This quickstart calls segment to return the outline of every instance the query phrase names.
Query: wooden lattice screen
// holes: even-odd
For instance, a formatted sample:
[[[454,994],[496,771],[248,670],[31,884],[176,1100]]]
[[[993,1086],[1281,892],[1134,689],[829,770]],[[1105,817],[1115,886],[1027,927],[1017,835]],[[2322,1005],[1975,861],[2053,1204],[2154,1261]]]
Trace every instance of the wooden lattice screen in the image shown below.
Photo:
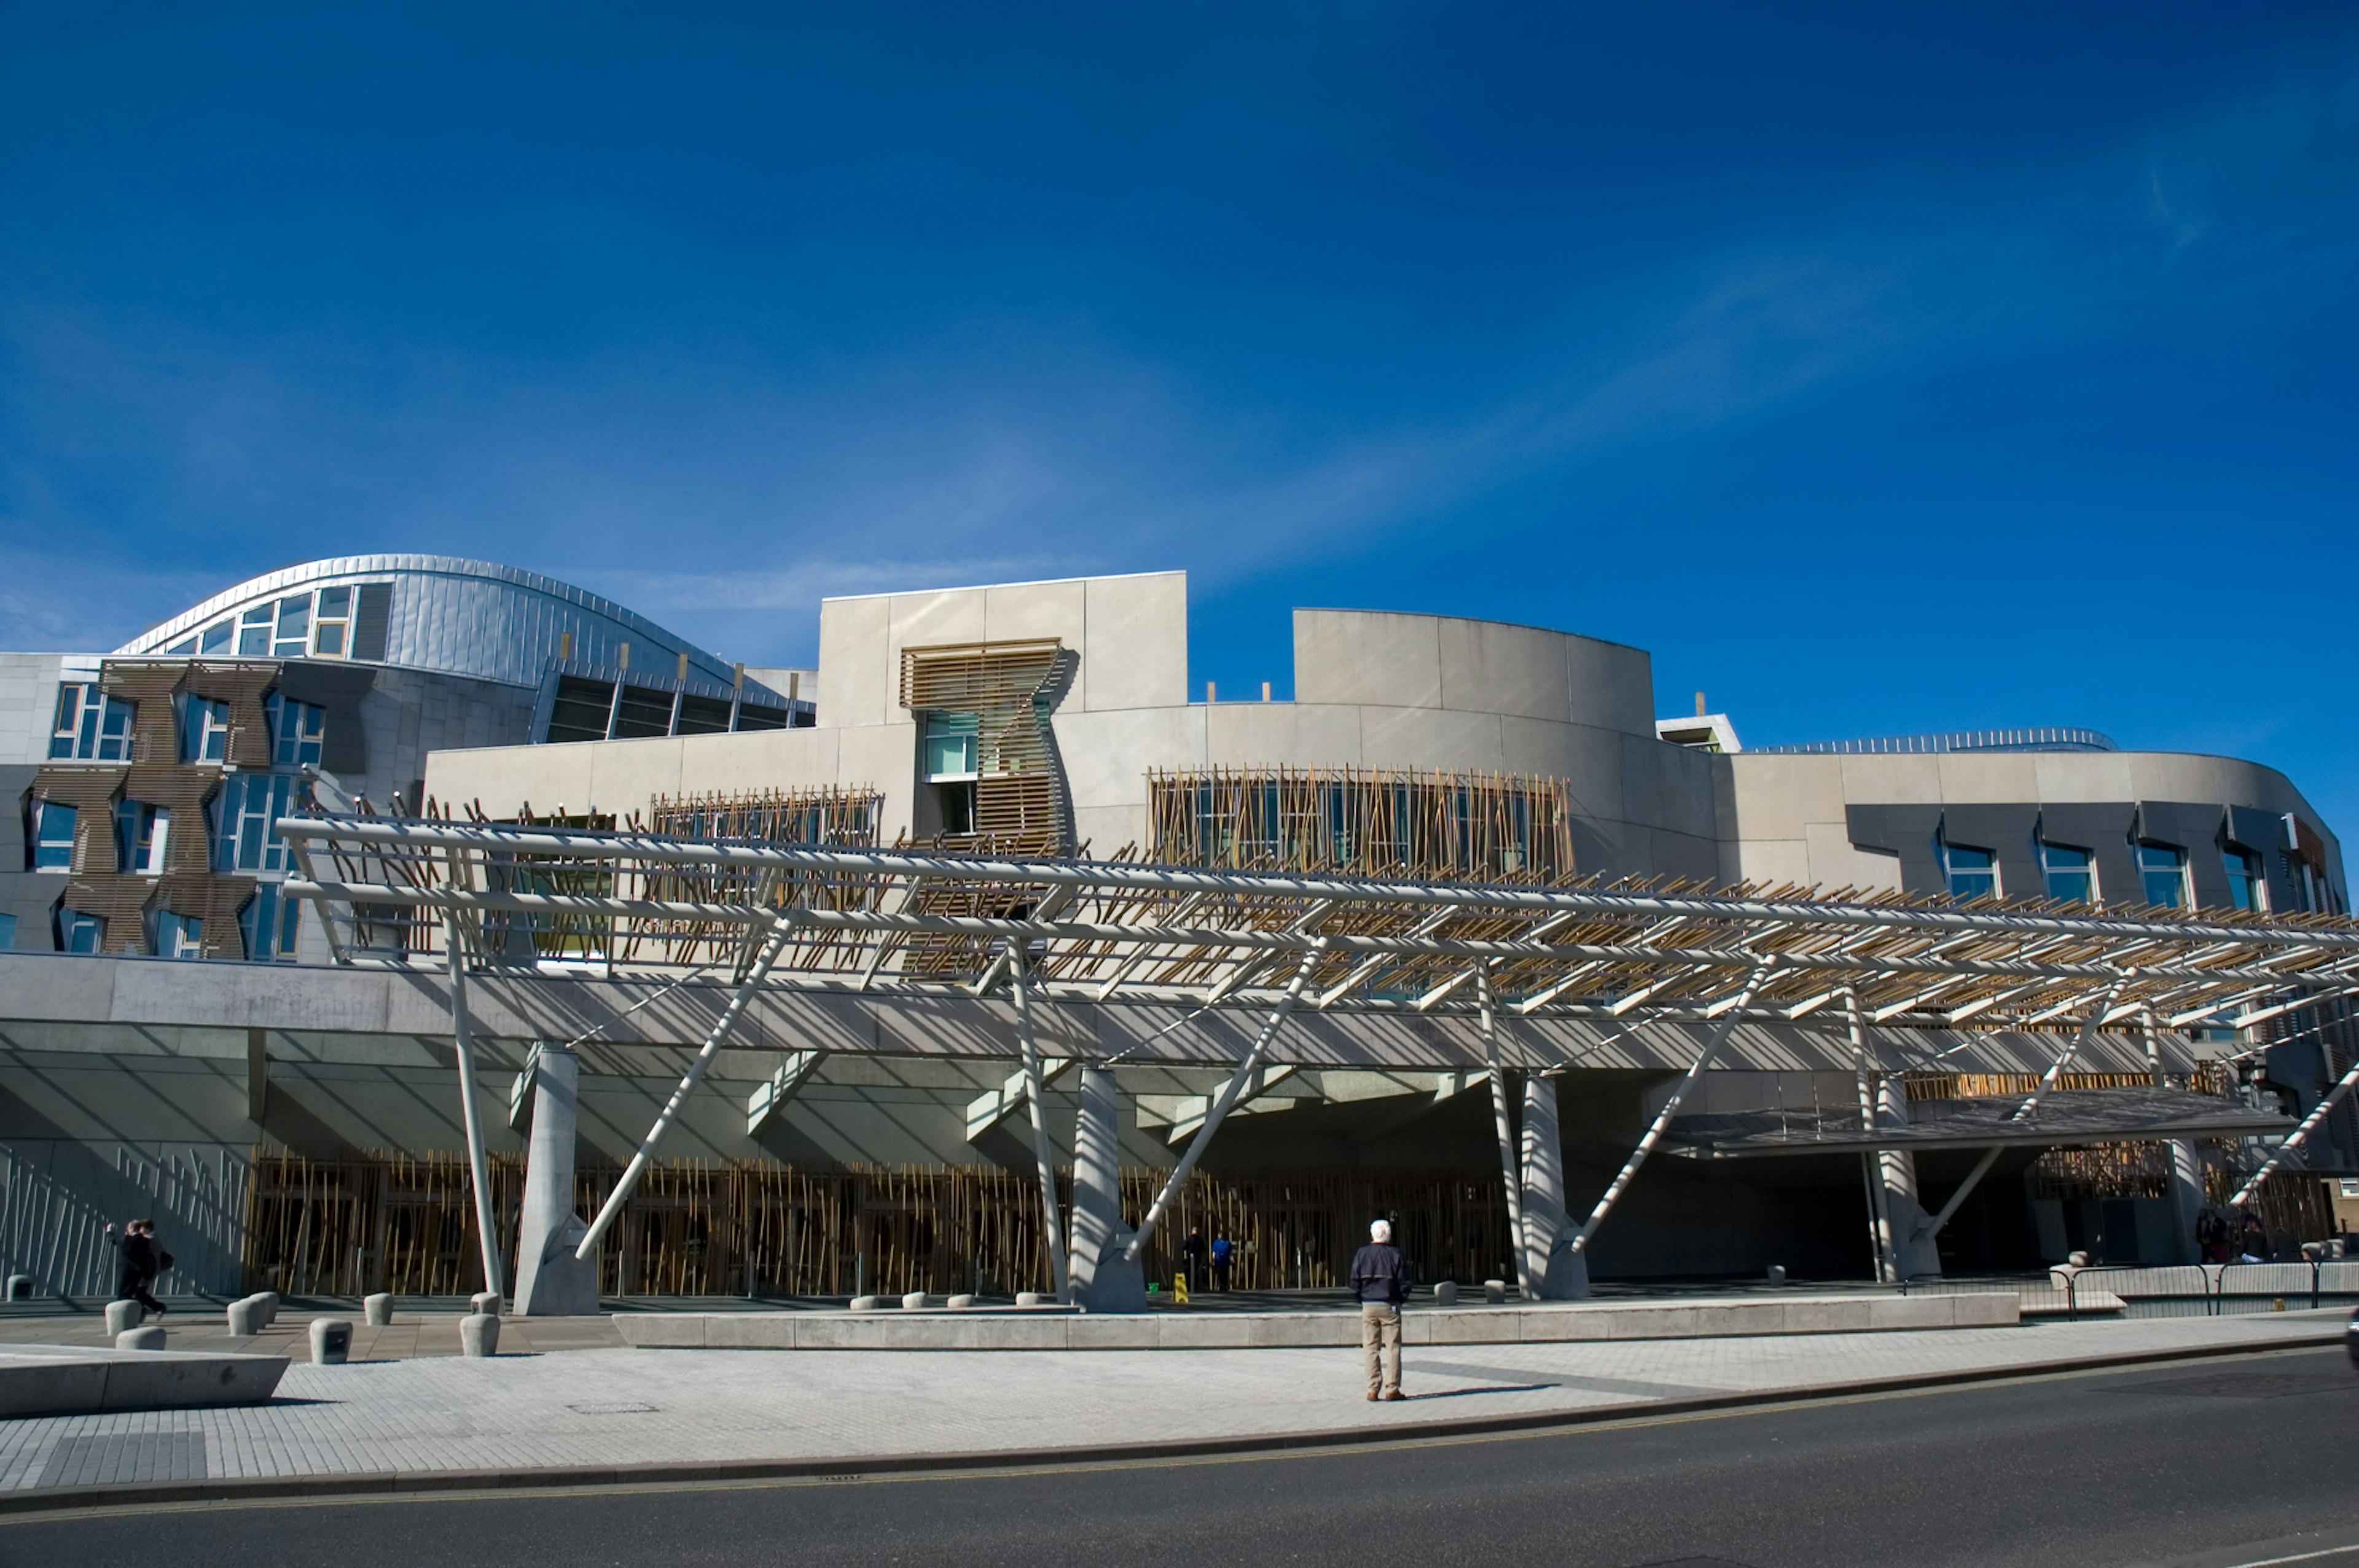
[[[674,1161],[651,1167],[603,1244],[599,1285],[604,1295],[848,1295],[857,1292],[972,1291],[997,1294],[1051,1286],[1034,1177],[993,1167],[868,1167],[814,1173],[754,1162]],[[1341,1282],[1370,1217],[1389,1216],[1420,1280],[1512,1277],[1505,1210],[1495,1173],[1421,1173],[1378,1176],[1298,1172],[1223,1180],[1199,1173],[1186,1184],[1145,1259],[1150,1279],[1170,1279],[1190,1227],[1235,1242],[1234,1289],[1329,1288]],[[454,1154],[320,1162],[257,1151],[246,1211],[245,1288],[349,1296],[382,1290],[408,1294],[461,1295],[483,1288],[464,1162]],[[495,1212],[512,1279],[521,1162],[495,1155],[490,1164]],[[1134,1222],[1145,1211],[1168,1173],[1137,1169],[1122,1173],[1125,1211]],[[576,1211],[595,1213],[620,1173],[611,1165],[576,1173]],[[1060,1202],[1071,1204],[1071,1173],[1064,1173]]]
[[[1405,878],[1553,885],[1576,878],[1568,785],[1562,780],[1510,774],[1419,771],[1213,768],[1149,773],[1151,858],[1162,863],[1241,869],[1345,872]]]

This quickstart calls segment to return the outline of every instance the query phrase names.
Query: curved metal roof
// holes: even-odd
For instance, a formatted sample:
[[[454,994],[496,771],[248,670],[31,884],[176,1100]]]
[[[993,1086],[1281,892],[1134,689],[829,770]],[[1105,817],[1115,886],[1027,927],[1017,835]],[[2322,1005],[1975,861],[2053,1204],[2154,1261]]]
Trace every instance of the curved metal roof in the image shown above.
[[[726,683],[734,668],[721,658],[619,604],[553,578],[486,561],[428,555],[389,554],[334,557],[296,564],[241,582],[138,635],[115,652],[122,654],[154,654],[225,617],[300,589],[342,582],[390,581],[397,584],[385,663],[533,685],[558,650],[561,633],[571,633],[572,657],[595,664],[612,663],[622,643],[641,650],[641,667],[652,665],[651,653],[672,658],[684,652],[698,673]]]

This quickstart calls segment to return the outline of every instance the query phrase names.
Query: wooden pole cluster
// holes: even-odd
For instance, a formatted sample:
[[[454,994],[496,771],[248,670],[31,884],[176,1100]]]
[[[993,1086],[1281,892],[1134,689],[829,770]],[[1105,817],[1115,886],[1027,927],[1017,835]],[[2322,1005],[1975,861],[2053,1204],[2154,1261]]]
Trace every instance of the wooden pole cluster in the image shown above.
[[[1571,881],[1576,875],[1567,783],[1561,780],[1503,773],[1376,770],[1210,769],[1149,773],[1150,858],[1167,863],[1271,871],[1327,871],[1414,879],[1553,885]]]
[[[1003,1294],[1050,1288],[1049,1260],[1033,1175],[988,1166],[855,1167],[816,1173],[756,1162],[675,1161],[651,1166],[600,1252],[599,1288],[604,1295],[841,1296],[919,1291]],[[1198,1173],[1184,1185],[1144,1260],[1150,1279],[1171,1279],[1191,1227],[1234,1243],[1232,1288],[1241,1291],[1338,1287],[1372,1217],[1391,1217],[1421,1280],[1480,1280],[1510,1269],[1512,1241],[1496,1181],[1463,1171],[1367,1174],[1299,1172],[1223,1178]],[[249,1288],[349,1297],[382,1289],[402,1294],[463,1295],[482,1287],[464,1159],[442,1154],[324,1162],[256,1151],[247,1207],[244,1270]],[[523,1184],[520,1161],[493,1156],[491,1176],[503,1253],[512,1260]],[[606,1165],[576,1171],[576,1211],[593,1213],[612,1190],[620,1168]],[[1125,1214],[1136,1222],[1169,1173],[1135,1169],[1121,1175]],[[1060,1173],[1060,1204],[1071,1202],[1071,1170]]]

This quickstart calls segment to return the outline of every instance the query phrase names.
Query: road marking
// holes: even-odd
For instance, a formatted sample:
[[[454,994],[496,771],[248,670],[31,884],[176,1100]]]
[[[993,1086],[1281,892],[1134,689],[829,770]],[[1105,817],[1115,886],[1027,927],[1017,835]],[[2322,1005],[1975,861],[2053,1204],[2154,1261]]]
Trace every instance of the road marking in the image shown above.
[[[2359,1553],[2359,1545],[2346,1545],[2305,1552],[2249,1561],[2223,1566],[2226,1568],[2275,1568],[2278,1565],[2322,1560],[2327,1558]]]

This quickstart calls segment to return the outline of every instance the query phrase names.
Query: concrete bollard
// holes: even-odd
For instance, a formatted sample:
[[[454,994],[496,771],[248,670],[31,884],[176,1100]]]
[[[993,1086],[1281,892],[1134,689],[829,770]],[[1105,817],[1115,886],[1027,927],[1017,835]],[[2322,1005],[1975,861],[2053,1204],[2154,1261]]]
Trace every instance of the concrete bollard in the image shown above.
[[[1043,1304],[1045,1298],[1041,1292],[1027,1291],[1018,1292],[1016,1298],[1016,1304],[1019,1307],[1034,1307]]]
[[[502,1297],[495,1292],[481,1292],[470,1297],[470,1310],[473,1314],[499,1316],[503,1304]]]
[[[1484,1283],[1484,1298],[1487,1304],[1504,1304],[1506,1298],[1506,1284],[1502,1279],[1488,1279]]]
[[[106,1329],[110,1336],[118,1336],[139,1326],[144,1314],[138,1303],[127,1300],[109,1302],[105,1308]]]
[[[971,1310],[974,1305],[976,1297],[971,1293],[957,1293],[948,1297],[946,1304],[948,1310],[956,1311]]]
[[[1458,1296],[1458,1286],[1454,1281],[1444,1281],[1435,1284],[1433,1292],[1435,1305],[1444,1307],[1454,1306]]]
[[[281,1298],[277,1293],[269,1292],[255,1292],[250,1299],[259,1303],[261,1307],[259,1324],[262,1328],[267,1328],[274,1324],[281,1303]]]
[[[117,1335],[114,1341],[116,1348],[125,1350],[160,1351],[166,1348],[166,1331],[160,1325],[130,1328]]]
[[[1768,1267],[1767,1272],[1767,1283],[1773,1287],[1781,1287],[1787,1283],[1787,1270],[1781,1265],[1773,1264]]]
[[[470,1315],[462,1319],[460,1325],[462,1355],[471,1357],[496,1357],[501,1321],[496,1315],[486,1313]]]
[[[364,1299],[364,1320],[370,1326],[386,1326],[391,1325],[393,1297],[387,1292],[367,1294]]]
[[[7,1276],[5,1286],[5,1299],[10,1302],[29,1301],[34,1298],[35,1281],[31,1276],[20,1273]]]
[[[877,1310],[881,1303],[879,1297],[872,1294],[853,1297],[848,1305],[848,1310],[854,1312],[866,1312]]]
[[[353,1325],[349,1320],[328,1318],[315,1318],[308,1325],[312,1362],[319,1365],[338,1365],[346,1363],[353,1335]]]
[[[903,1310],[909,1311],[923,1310],[928,1305],[928,1295],[923,1290],[906,1293],[901,1298],[900,1304]]]
[[[233,1336],[245,1337],[259,1333],[261,1305],[253,1296],[229,1303],[225,1311],[227,1333]]]

